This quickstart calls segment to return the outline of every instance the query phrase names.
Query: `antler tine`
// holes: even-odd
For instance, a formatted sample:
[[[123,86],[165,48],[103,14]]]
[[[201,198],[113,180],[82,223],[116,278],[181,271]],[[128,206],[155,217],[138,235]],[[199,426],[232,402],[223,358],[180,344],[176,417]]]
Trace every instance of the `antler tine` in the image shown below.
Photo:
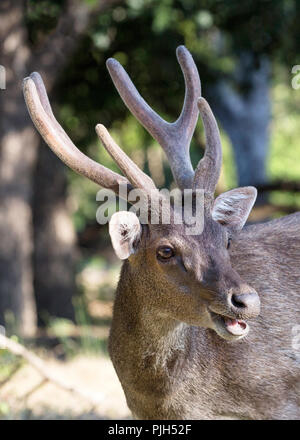
[[[177,121],[173,123],[168,123],[155,112],[151,108],[140,95],[125,70],[115,59],[111,58],[107,60],[107,67],[114,83],[122,99],[129,109],[140,122],[157,141],[162,147],[166,154],[172,170],[174,178],[181,189],[187,188],[191,188],[193,180],[194,174],[190,159],[189,152],[190,141],[196,125],[198,117],[197,99],[201,94],[201,87],[199,75],[195,64],[191,55],[184,46],[177,47],[177,57],[184,76],[186,89],[184,102],[181,114]]]
[[[33,72],[30,74],[30,78],[34,81],[40,101],[44,109],[48,116],[56,122],[57,122],[54,116],[48,97],[44,83],[41,76],[38,72]]]
[[[185,82],[185,95],[184,102],[181,114],[178,119],[174,124],[177,128],[182,130],[182,136],[186,136],[186,143],[185,147],[189,150],[189,144],[194,132],[197,122],[199,113],[197,105],[197,101],[201,94],[201,84],[198,70],[190,53],[184,46],[179,46],[176,50],[176,54],[184,76]]]
[[[138,167],[121,149],[112,138],[106,128],[99,123],[96,127],[96,131],[102,142],[108,152],[118,165],[123,173],[126,175],[134,187],[148,189],[146,190],[157,189],[152,179],[144,173]],[[39,73],[35,72],[30,75],[36,86],[40,100],[44,109],[48,116],[52,119],[53,123],[62,136],[64,137],[66,142],[74,149],[75,146],[66,133],[54,117],[44,84]]]
[[[213,194],[215,190],[220,174],[222,162],[222,149],[219,130],[216,120],[209,105],[205,99],[202,96],[198,101],[198,106],[204,126],[206,138],[206,146],[205,153],[202,159],[200,160],[195,172],[193,187],[195,189],[199,188]]]
[[[105,148],[118,165],[121,170],[127,177],[134,187],[142,189],[149,193],[152,190],[157,190],[157,189],[152,179],[141,170],[124,152],[117,144],[111,136],[106,128],[101,124],[96,125],[96,132],[103,144]]]
[[[106,188],[111,189],[118,193],[119,184],[129,185],[128,179],[108,169],[89,158],[80,151],[73,143],[56,120],[53,114],[42,79],[36,72],[29,77],[24,79],[23,86],[24,95],[28,110],[35,126],[45,141],[58,157],[67,165],[75,171],[83,175]]]
[[[41,76],[38,72],[34,72],[30,74],[30,78],[34,81],[40,101],[45,111],[49,117],[52,121],[56,128],[64,138],[71,148],[74,149],[75,146],[65,131],[55,118],[48,97],[46,89]]]

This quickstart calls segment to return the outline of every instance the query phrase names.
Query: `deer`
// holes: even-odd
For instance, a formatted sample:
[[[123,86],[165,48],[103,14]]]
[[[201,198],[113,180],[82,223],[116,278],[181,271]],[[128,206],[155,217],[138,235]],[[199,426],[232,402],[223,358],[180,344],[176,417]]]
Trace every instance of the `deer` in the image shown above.
[[[144,100],[119,62],[113,58],[107,59],[107,67],[113,82],[126,106],[163,149],[170,165],[174,179],[180,190],[203,191],[204,226],[201,234],[187,235],[185,223],[176,224],[171,220],[169,224],[141,224],[135,212],[121,211],[113,213],[109,225],[109,231],[115,253],[123,262],[115,298],[108,347],[112,362],[124,392],[128,406],[135,418],[152,420],[233,419],[300,419],[300,404],[299,356],[293,346],[294,326],[300,323],[300,212],[261,223],[246,223],[257,196],[257,190],[252,186],[233,189],[214,197],[223,159],[220,134],[216,120],[208,103],[202,95],[199,73],[191,54],[185,46],[178,46],[176,55],[185,80],[185,96],[181,114],[175,122],[170,123],[161,118]],[[117,193],[121,184],[129,190],[138,189],[148,198],[150,193],[162,200],[153,180],[138,167],[120,148],[103,125],[96,125],[96,131],[105,148],[117,164],[123,175],[114,172],[89,158],[76,147],[53,115],[42,78],[36,72],[24,79],[24,96],[32,121],[47,144],[67,166],[105,188]],[[205,152],[194,171],[189,152],[191,140],[200,114],[204,126],[206,142]]]

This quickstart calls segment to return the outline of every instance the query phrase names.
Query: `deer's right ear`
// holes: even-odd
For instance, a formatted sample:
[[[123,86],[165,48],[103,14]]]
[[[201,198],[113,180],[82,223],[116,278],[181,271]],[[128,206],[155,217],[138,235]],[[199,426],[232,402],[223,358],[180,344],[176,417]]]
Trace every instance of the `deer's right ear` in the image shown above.
[[[109,232],[111,239],[113,247],[117,256],[121,259],[127,259],[130,255],[134,253],[135,245],[139,239],[141,235],[142,229],[140,222],[136,215],[131,212],[121,211],[113,214],[109,223]]]

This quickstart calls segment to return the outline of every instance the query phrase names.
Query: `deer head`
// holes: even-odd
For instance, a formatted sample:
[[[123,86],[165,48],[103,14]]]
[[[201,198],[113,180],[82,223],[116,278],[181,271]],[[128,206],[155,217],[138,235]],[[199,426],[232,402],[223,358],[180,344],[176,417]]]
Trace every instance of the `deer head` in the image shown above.
[[[139,94],[123,67],[115,59],[108,59],[107,68],[122,99],[134,115],[163,148],[169,161],[174,177],[180,189],[202,190],[204,194],[204,228],[202,234],[187,236],[184,224],[178,225],[171,220],[170,224],[153,224],[141,225],[137,216],[131,212],[117,212],[112,216],[109,227],[112,243],[118,257],[126,261],[126,265],[141,281],[141,296],[143,283],[149,285],[153,293],[146,299],[161,314],[185,323],[214,329],[222,338],[230,340],[240,339],[248,333],[249,327],[245,320],[258,316],[261,302],[256,291],[245,283],[231,266],[230,257],[230,247],[245,223],[258,193],[254,187],[237,188],[222,194],[214,200],[214,194],[222,163],[222,152],[219,132],[216,121],[208,104],[201,94],[200,78],[192,56],[183,45],[177,48],[177,57],[185,79],[185,96],[182,112],[176,122],[168,123],[153,111]],[[43,82],[38,73],[32,73],[24,82],[24,95],[30,115],[36,127],[48,145],[69,167],[104,187],[117,192],[120,184],[125,185],[129,191],[133,188],[139,189],[147,196],[162,198],[152,179],[143,172],[120,148],[102,125],[97,125],[96,131],[108,153],[112,156],[125,176],[121,176],[90,159],[77,149],[53,115]],[[189,151],[190,143],[200,111],[206,134],[206,147],[204,155],[194,172],[190,159]]]

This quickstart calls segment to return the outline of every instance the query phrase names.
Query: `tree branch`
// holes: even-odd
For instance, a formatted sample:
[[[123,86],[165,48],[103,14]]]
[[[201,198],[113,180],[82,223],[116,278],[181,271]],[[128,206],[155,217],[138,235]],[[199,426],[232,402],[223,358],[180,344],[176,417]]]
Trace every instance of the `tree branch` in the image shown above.
[[[92,404],[96,406],[103,402],[104,394],[97,393],[97,395],[88,391],[79,389],[79,388],[66,382],[61,378],[56,376],[53,372],[49,370],[45,362],[32,352],[27,349],[22,345],[10,339],[5,336],[0,334],[0,349],[5,349],[17,356],[20,356],[28,362],[32,367],[36,369],[41,376],[46,380],[67,391],[71,393],[76,394],[84,398]]]

